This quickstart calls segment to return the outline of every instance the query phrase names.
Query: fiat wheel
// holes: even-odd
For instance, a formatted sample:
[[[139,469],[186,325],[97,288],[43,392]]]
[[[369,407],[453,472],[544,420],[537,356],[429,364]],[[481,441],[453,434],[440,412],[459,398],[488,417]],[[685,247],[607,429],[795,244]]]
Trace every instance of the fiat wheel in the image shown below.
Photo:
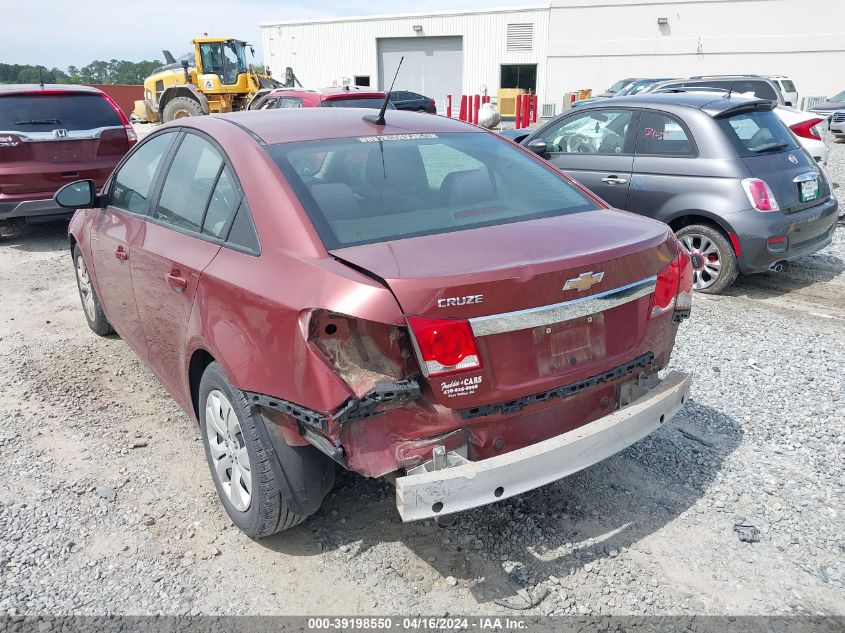
[[[693,273],[693,289],[706,293],[718,293],[733,283],[738,274],[738,269],[736,256],[729,242],[718,230],[706,225],[689,225],[679,230],[676,234],[680,242],[690,256]]]

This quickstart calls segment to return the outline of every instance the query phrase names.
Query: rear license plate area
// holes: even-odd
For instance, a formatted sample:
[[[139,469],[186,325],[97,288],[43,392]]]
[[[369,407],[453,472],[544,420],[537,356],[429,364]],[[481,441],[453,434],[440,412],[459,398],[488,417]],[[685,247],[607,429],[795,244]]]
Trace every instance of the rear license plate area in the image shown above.
[[[819,196],[819,184],[818,179],[811,179],[813,180],[808,180],[798,183],[799,191],[799,198],[802,203],[816,200]]]
[[[605,358],[607,353],[606,346],[604,313],[598,313],[593,315],[558,323],[534,328],[532,332],[537,361],[538,374],[541,376],[561,374],[575,370]]]

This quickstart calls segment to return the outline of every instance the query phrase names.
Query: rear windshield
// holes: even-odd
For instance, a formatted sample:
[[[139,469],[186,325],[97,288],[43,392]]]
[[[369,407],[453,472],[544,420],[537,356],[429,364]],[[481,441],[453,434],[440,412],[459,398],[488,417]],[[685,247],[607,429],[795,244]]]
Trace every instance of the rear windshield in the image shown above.
[[[798,148],[793,136],[774,112],[756,110],[742,112],[726,117],[721,117],[716,119],[719,125],[726,133],[738,150],[741,156],[753,156],[771,152],[790,151]]]
[[[89,130],[102,127],[121,126],[122,123],[117,113],[104,98],[97,94],[70,94],[66,95],[46,94],[33,94],[31,95],[13,95],[0,97],[0,131],[41,132],[48,132],[54,129],[65,129],[70,131]]]
[[[691,87],[705,87],[716,88],[729,91],[735,94],[752,95],[758,98],[778,102],[778,96],[771,84],[766,81],[758,80],[704,80],[693,82],[685,82],[679,85]]]
[[[346,98],[342,99],[332,99],[322,101],[321,106],[324,107],[340,107],[363,108],[380,109],[384,101],[384,98]],[[389,101],[388,108],[395,109]]]
[[[450,133],[446,134],[413,134],[325,140],[273,145],[267,151],[291,183],[327,249],[510,223],[595,209],[597,205],[558,174],[503,140],[487,133]]]

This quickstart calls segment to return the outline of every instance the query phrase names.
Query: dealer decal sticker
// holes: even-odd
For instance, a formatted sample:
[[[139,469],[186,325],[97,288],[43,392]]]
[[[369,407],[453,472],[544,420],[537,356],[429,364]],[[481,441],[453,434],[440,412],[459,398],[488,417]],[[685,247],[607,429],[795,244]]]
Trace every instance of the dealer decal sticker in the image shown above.
[[[465,396],[474,394],[478,389],[479,385],[484,381],[482,376],[469,377],[471,378],[458,379],[442,383],[440,386],[443,394],[450,398],[460,396]]]
[[[421,133],[415,134],[401,134],[385,135],[362,137],[358,137],[358,140],[365,143],[409,140],[428,139],[435,139],[439,137],[435,134]]]

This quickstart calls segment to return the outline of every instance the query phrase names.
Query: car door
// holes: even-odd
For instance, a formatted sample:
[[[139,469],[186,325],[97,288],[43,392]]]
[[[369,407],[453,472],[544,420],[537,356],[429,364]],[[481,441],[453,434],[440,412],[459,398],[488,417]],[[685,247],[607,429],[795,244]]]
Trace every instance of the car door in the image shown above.
[[[99,296],[108,320],[121,337],[134,348],[142,357],[146,357],[146,342],[142,334],[130,270],[130,261],[133,254],[131,244],[143,230],[144,220],[148,210],[148,199],[164,159],[177,135],[173,132],[166,132],[151,137],[140,144],[117,170],[108,188],[107,205],[99,214],[91,229],[90,242],[92,261]]]
[[[545,158],[570,175],[613,206],[624,209],[626,204],[633,161],[633,133],[637,113],[634,109],[616,108],[588,108],[560,118],[527,139],[523,143],[539,138],[546,142]]]
[[[131,269],[140,319],[150,354],[150,364],[171,391],[178,394],[186,366],[184,336],[201,273],[217,254],[242,196],[235,180],[233,172],[224,159],[222,151],[209,139],[195,132],[185,132],[158,185],[152,212],[145,222],[145,230],[138,233],[136,242],[132,244],[133,254]]]
[[[696,169],[701,166],[695,159],[698,154],[694,140],[687,126],[677,117],[665,112],[644,109],[640,115],[636,136],[635,151],[631,181],[628,195],[627,210],[663,220],[666,214],[679,207],[672,199],[685,194],[698,191],[708,186],[708,178],[701,178],[707,173]]]

